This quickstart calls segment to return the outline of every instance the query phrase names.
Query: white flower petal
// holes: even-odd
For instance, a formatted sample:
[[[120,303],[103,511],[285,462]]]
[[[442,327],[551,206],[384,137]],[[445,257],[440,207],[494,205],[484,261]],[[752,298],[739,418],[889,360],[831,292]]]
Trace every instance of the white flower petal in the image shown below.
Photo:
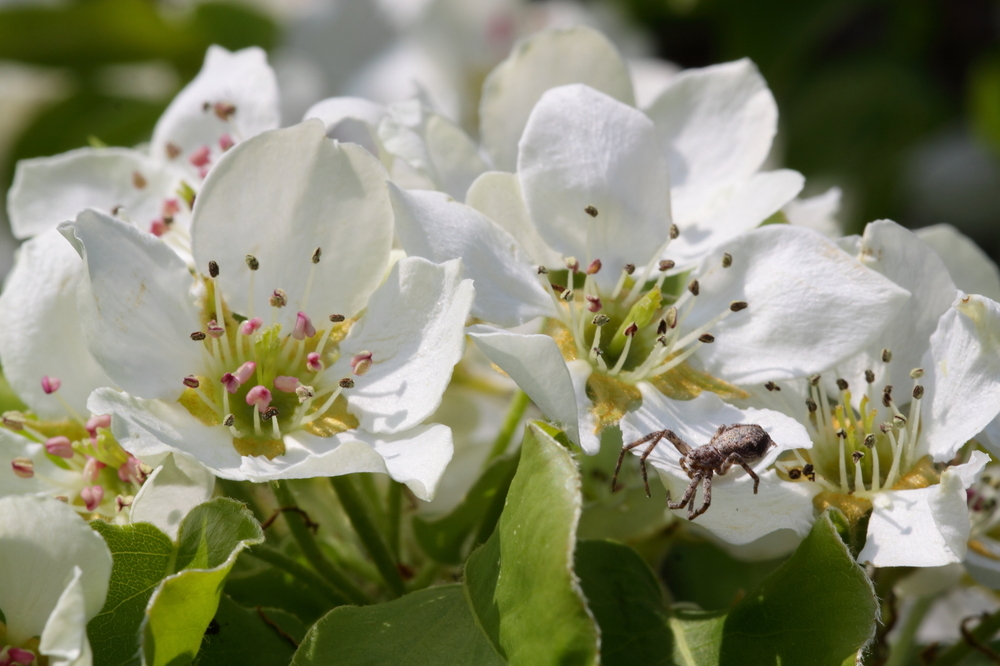
[[[72,572],[72,578],[60,597],[40,636],[39,652],[48,657],[50,666],[90,666],[92,654],[87,635],[87,625],[86,602],[83,583],[83,570],[75,565]]]
[[[115,384],[137,394],[151,398],[177,399],[184,390],[182,379],[202,366],[201,345],[191,342],[189,335],[202,327],[188,294],[191,277],[184,262],[157,238],[95,211],[89,210],[80,214],[75,222],[60,225],[59,229],[85,261],[87,280],[81,282],[78,302],[81,326],[91,354]]]
[[[333,143],[325,137],[322,124],[314,119],[290,128],[268,132],[235,146],[209,175],[197,199],[192,224],[193,253],[199,270],[205,273],[209,261],[217,261],[223,290],[230,308],[241,314],[249,313],[249,271],[244,258],[251,253],[260,262],[254,278],[253,313],[269,312],[268,297],[278,287],[288,294],[288,306],[282,310],[288,324],[294,321],[296,311],[305,309],[314,320],[336,313],[350,317],[360,311],[385,274],[392,238],[392,212],[385,183],[386,175],[380,163],[359,145]],[[307,308],[303,308],[310,271],[315,271]],[[319,264],[310,260],[317,246],[324,252]]]
[[[362,145],[376,156],[380,155],[377,143],[378,128],[387,111],[383,105],[358,97],[333,97],[321,101],[308,108],[302,119],[317,118],[323,122],[327,136],[342,141],[350,141]]]
[[[482,141],[490,155],[496,168],[505,171],[514,171],[518,155],[518,143],[532,109],[547,89],[571,83],[584,83],[627,104],[634,104],[633,93],[627,68],[614,46],[601,34],[582,25],[570,28],[547,30],[527,38],[515,45],[510,56],[493,70],[484,82],[479,115]]]
[[[601,425],[598,421],[592,400],[587,396],[586,384],[593,370],[589,362],[579,359],[565,363],[572,381],[577,413],[579,417],[579,424],[564,429],[572,441],[578,442],[582,450],[588,455],[595,455],[600,451],[601,435]]]
[[[83,484],[81,474],[56,466],[46,454],[44,444],[35,442],[3,427],[0,431],[0,497],[11,495],[28,495],[51,496],[63,495],[72,500],[76,497]],[[19,477],[11,472],[11,465],[14,459],[19,457],[33,460],[35,476],[26,479]]]
[[[390,193],[395,213],[397,233],[408,255],[423,257],[437,263],[458,257],[462,259],[466,276],[474,280],[476,298],[472,308],[472,316],[507,327],[517,326],[536,317],[557,315],[551,295],[545,291],[533,265],[513,236],[474,209],[455,201],[442,192],[404,191],[390,184]]]
[[[144,522],[153,524],[173,539],[177,537],[181,522],[191,509],[211,499],[215,486],[215,478],[213,474],[192,458],[178,453],[172,453],[167,456],[145,481],[134,499],[129,512],[129,522],[134,523]]]
[[[665,154],[669,156],[671,179],[678,211],[694,211],[702,207],[720,186],[745,179],[758,170],[770,150],[777,123],[777,104],[755,65],[746,58],[738,61],[697,69],[686,70],[675,76],[666,91],[646,110],[656,127]]]
[[[469,327],[468,333],[482,352],[494,363],[507,373],[540,409],[547,418],[556,422],[573,442],[580,442],[578,413],[573,381],[556,343],[550,336],[538,334],[526,335],[510,332],[487,326],[478,325]]]
[[[365,351],[371,352],[373,363],[367,373],[356,379],[356,387],[345,391],[350,412],[358,418],[362,428],[371,432],[394,434],[413,427],[422,422],[436,410],[456,364],[464,351],[464,326],[474,295],[472,280],[462,280],[460,260],[437,264],[418,257],[406,257],[395,265],[386,281],[372,296],[365,313],[341,344],[341,359],[325,373],[336,380],[351,374],[349,363],[353,355]]]
[[[769,225],[747,233],[717,248],[696,273],[701,285],[701,293],[684,326],[696,328],[725,310],[735,301],[746,301],[749,308],[731,315],[710,329],[716,341],[699,349],[699,357],[712,374],[734,383],[747,384],[800,377],[823,371],[871,344],[908,298],[908,293],[875,271],[869,270],[816,231],[788,225]],[[731,254],[733,260],[730,268],[720,267],[723,252]]]
[[[542,97],[529,118],[520,145],[518,175],[527,207],[542,237],[555,250],[584,262],[600,258],[605,268],[595,276],[602,289],[612,290],[625,264],[644,265],[654,258],[667,240],[671,223],[667,163],[657,147],[653,125],[641,112],[587,86],[575,84],[549,90]],[[597,208],[597,217],[586,212],[588,205]]]
[[[403,483],[420,499],[428,501],[433,498],[442,475],[452,457],[453,447],[451,431],[445,426],[435,424],[419,426],[394,435],[375,435],[359,429],[346,432],[330,438],[321,438],[299,430],[286,437],[286,454],[270,461],[263,457],[245,457],[240,468],[241,478],[258,481],[280,478],[306,478],[318,476],[333,476],[358,472],[373,472],[386,473],[398,482]]]
[[[213,45],[209,48],[201,71],[173,100],[155,126],[150,148],[153,157],[165,162],[172,160],[166,146],[173,144],[182,151],[175,161],[190,169],[189,156],[204,146],[210,147],[212,164],[223,152],[218,140],[227,133],[236,143],[280,125],[280,115],[277,82],[273,71],[267,63],[266,53],[261,48],[253,47],[234,52]],[[225,121],[215,110],[215,104],[229,104],[235,110]]]
[[[981,296],[970,295],[959,299],[940,319],[937,328],[930,338],[930,348],[923,358],[925,396],[922,402],[922,444],[936,460],[948,460],[962,446],[990,424],[1000,411],[1000,304]]]
[[[797,172],[788,169],[755,174],[735,185],[724,194],[716,196],[711,208],[698,211],[696,216],[674,207],[674,220],[680,231],[680,236],[668,245],[665,255],[684,268],[701,259],[709,252],[720,244],[757,227],[765,220],[793,200],[803,187],[804,177]]]
[[[968,550],[963,564],[966,570],[975,581],[991,590],[1000,590],[1000,545],[993,539],[980,537],[977,541],[979,546],[990,552],[993,556],[981,554],[972,549]]]
[[[29,238],[55,228],[60,223],[72,220],[85,209],[92,208],[107,213],[118,207],[122,207],[122,214],[143,231],[149,231],[152,221],[163,218],[164,200],[176,198],[183,173],[138,151],[122,148],[83,148],[54,156],[19,161],[7,202],[12,231],[18,239]],[[178,217],[178,223],[187,225],[183,214]]]
[[[234,447],[231,433],[224,426],[210,427],[203,424],[178,403],[161,400],[148,400],[137,398],[128,394],[105,388],[95,391],[87,404],[93,413],[112,415],[111,430],[116,439],[125,450],[141,459],[161,456],[172,451],[178,451],[194,458],[218,475],[229,479],[218,470],[239,469],[241,457]]]
[[[19,397],[42,418],[55,419],[68,417],[59,397],[81,414],[85,413],[87,397],[95,388],[112,385],[111,381],[90,354],[80,330],[80,315],[77,308],[77,286],[85,276],[86,266],[73,248],[59,232],[54,228],[22,244],[0,297],[0,354],[4,375]],[[58,377],[62,383],[58,396],[45,394],[41,386],[42,376]]]
[[[980,474],[989,457],[984,454],[975,451],[969,463],[944,470],[939,484],[925,488],[880,492],[872,499],[873,511],[869,521],[867,541],[858,558],[858,562],[870,562],[876,567],[899,566],[929,567],[959,562],[965,558],[970,529],[966,490]]]
[[[836,219],[841,207],[842,191],[839,187],[832,187],[822,194],[807,198],[794,200],[787,203],[782,211],[790,224],[807,227],[819,232],[832,239],[839,238],[843,233],[842,223]]]
[[[677,65],[669,61],[653,57],[628,57],[627,64],[635,95],[635,105],[639,108],[644,110],[658,98],[670,84],[674,78],[681,70]]]
[[[976,243],[949,224],[938,224],[915,230],[916,235],[936,252],[944,263],[951,277],[958,288],[967,293],[983,295],[995,301],[1000,300],[1000,271],[997,266],[990,258]]]
[[[81,581],[84,598],[84,623],[99,612],[105,601],[112,564],[111,554],[103,539],[66,504],[54,499],[15,496],[0,498],[0,605],[6,617],[8,640],[15,645],[42,634],[49,617],[74,577],[74,569],[78,567],[83,571]]]
[[[531,219],[522,195],[520,182],[516,174],[501,172],[487,172],[478,177],[471,185],[466,195],[465,203],[483,213],[517,239],[535,264],[545,266],[563,266],[563,256],[549,247],[539,234]]]
[[[708,444],[720,424],[755,423],[766,429],[776,445],[763,458],[751,465],[761,478],[757,495],[753,494],[753,481],[742,469],[734,467],[728,475],[713,479],[711,508],[696,519],[698,524],[729,543],[748,544],[774,531],[789,529],[801,536],[808,533],[813,521],[812,497],[822,489],[818,485],[806,482],[792,483],[780,480],[775,471],[766,469],[784,450],[810,448],[812,443],[804,427],[792,418],[771,410],[741,409],[725,404],[717,395],[706,392],[689,401],[671,401],[646,383],[639,383],[644,401],[639,409],[625,415],[621,422],[623,441],[627,444],[657,430],[670,429],[692,447]],[[680,453],[665,439],[650,454],[647,463],[655,467],[676,501],[691,481],[679,466]],[[702,500],[700,487],[695,499],[699,507]],[[676,516],[686,517],[686,509],[675,511]],[[645,447],[636,447],[632,452],[639,456]]]

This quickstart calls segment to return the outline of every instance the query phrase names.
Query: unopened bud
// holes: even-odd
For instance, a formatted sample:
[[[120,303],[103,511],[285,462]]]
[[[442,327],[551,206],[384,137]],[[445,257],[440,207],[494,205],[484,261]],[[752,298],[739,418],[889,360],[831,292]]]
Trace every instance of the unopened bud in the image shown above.
[[[584,210],[586,213],[592,217],[598,217],[598,212],[597,208],[592,205],[587,205]]]
[[[281,289],[275,289],[269,299],[269,304],[273,307],[279,308],[284,307],[287,303],[287,294]]]

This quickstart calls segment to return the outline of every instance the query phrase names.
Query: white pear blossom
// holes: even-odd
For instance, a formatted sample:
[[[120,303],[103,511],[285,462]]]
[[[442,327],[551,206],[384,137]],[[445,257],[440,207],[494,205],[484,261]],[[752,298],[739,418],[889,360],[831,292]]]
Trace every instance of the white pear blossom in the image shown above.
[[[259,481],[379,470],[408,485],[419,498],[430,498],[452,451],[450,431],[445,426],[420,424],[435,410],[463,347],[463,327],[473,296],[471,281],[462,279],[458,261],[437,265],[418,258],[403,259],[389,270],[392,218],[383,168],[360,146],[329,141],[320,122],[310,121],[291,128],[264,133],[233,148],[206,178],[192,221],[192,253],[201,273],[196,275],[159,240],[96,211],[87,211],[61,229],[86,262],[88,281],[79,293],[84,335],[93,356],[123,393],[109,388],[96,390],[88,404],[92,411],[113,415],[112,430],[124,447],[141,457],[176,450],[191,455],[223,478]]]
[[[157,122],[148,149],[104,148],[82,148],[55,156],[19,161],[7,202],[13,233],[19,239],[34,237],[74,217],[84,209],[91,208],[120,217],[140,229],[161,236],[183,256],[189,255],[190,208],[203,178],[223,153],[237,143],[279,125],[277,84],[263,49],[249,48],[234,53],[213,45],[207,52],[202,70],[174,99]]]
[[[597,451],[599,433],[641,402],[639,383],[650,383],[668,396],[690,398],[705,390],[737,397],[744,393],[734,385],[810,375],[852,355],[869,343],[907,298],[906,292],[864,267],[815,231],[784,225],[770,225],[721,242],[686,277],[672,277],[676,263],[666,258],[679,234],[670,217],[669,168],[652,122],[641,112],[583,85],[568,85],[547,91],[535,108],[523,134],[517,174],[487,173],[472,184],[466,206],[435,192],[407,191],[391,186],[399,236],[406,251],[438,262],[460,255],[477,285],[476,317],[508,328],[542,316],[548,319],[546,334],[526,335],[481,325],[470,330],[479,347],[514,379],[549,417],[559,421],[587,452]]]
[[[58,500],[27,497],[2,497],[0,501],[0,607],[7,622],[0,633],[0,663],[26,665],[36,663],[39,657],[45,658],[50,666],[91,666],[92,652],[87,636],[87,622],[101,610],[106,597],[112,564],[112,556],[104,540],[68,507]]]

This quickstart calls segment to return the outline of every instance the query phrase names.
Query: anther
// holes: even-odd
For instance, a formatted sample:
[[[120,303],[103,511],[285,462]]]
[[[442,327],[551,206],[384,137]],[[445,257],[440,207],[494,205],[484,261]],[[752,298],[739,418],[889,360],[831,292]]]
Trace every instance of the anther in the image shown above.
[[[674,268],[676,264],[673,260],[661,260],[658,265],[659,271],[664,272]]]
[[[712,343],[715,341],[715,337],[712,334],[706,333],[699,336],[698,340],[703,343]]]
[[[592,275],[596,274],[600,271],[602,267],[602,263],[600,259],[594,259],[589,265],[586,270],[587,275]]]
[[[219,267],[216,261],[213,260],[208,262],[209,273],[210,277],[214,278],[218,277],[219,273]]]
[[[592,352],[597,356],[603,356],[605,352],[601,349],[596,347],[592,349]]]
[[[571,273],[576,273],[579,269],[579,261],[574,257],[565,257],[564,261],[567,268]]]
[[[818,406],[816,402],[811,398],[807,398],[805,402],[808,410],[810,413],[814,413],[818,410]]]
[[[732,263],[732,256],[728,253],[724,253],[722,260],[722,267],[727,268],[731,267]]]
[[[333,323],[339,323],[345,321],[345,316],[340,314],[331,314],[328,319]]]
[[[730,310],[733,312],[738,312],[743,310],[747,308],[748,306],[747,302],[741,301],[735,301],[730,304]]]
[[[863,451],[856,451],[852,453],[852,458],[855,464],[857,464],[862,460],[865,455]]]
[[[900,414],[893,415],[893,424],[897,427],[902,427],[906,425],[907,421],[906,417]]]
[[[303,403],[310,398],[314,397],[314,391],[313,387],[305,385],[300,383],[294,390],[298,398],[300,403]]]
[[[194,389],[198,388],[200,386],[200,382],[194,375],[190,375],[183,378],[183,383],[186,387]]]
[[[882,402],[884,407],[889,407],[892,403],[892,395],[891,397],[892,389],[892,385],[886,385],[883,390],[882,397]]]
[[[62,436],[56,436],[48,439],[45,443],[45,447],[48,454],[66,459],[70,459],[74,457],[75,453],[73,449],[72,444],[68,437]]]
[[[623,334],[628,337],[633,337],[637,333],[638,329],[637,323],[633,322],[623,331]]]
[[[844,428],[840,428],[835,431],[836,436],[842,439],[846,439],[847,435],[847,433],[845,429]]]
[[[537,271],[539,275],[547,274],[548,272],[547,268],[544,266],[538,266]]]
[[[666,322],[669,329],[675,328],[677,324],[678,313],[677,308],[672,306],[667,311],[664,318]]]
[[[235,415],[230,413],[226,415],[223,421],[223,425],[227,427],[232,427],[235,423]]]
[[[585,212],[592,217],[597,217],[598,213],[597,208],[592,205],[589,205],[584,208]]]
[[[269,304],[273,307],[279,308],[284,307],[287,303],[287,294],[281,289],[275,289],[269,299]]]
[[[0,416],[0,421],[2,421],[3,425],[13,430],[21,430],[24,428],[26,420],[25,416],[19,412],[13,411],[9,411]]]
[[[772,381],[769,381],[764,384],[764,386],[769,392],[780,391],[782,388]]]
[[[808,377],[808,381],[811,386],[818,386],[821,378],[821,374],[815,374]]]
[[[229,120],[231,116],[235,114],[236,108],[232,103],[221,101],[215,103],[212,107],[213,112],[220,120],[227,121]]]
[[[246,263],[248,267],[251,271],[255,271],[259,269],[259,262],[257,258],[253,255],[247,254],[245,258]]]
[[[133,186],[137,189],[143,189],[147,186],[147,181],[145,177],[138,171],[132,171],[132,180]]]
[[[372,365],[372,353],[366,350],[354,355],[350,362],[353,374],[359,376],[366,374]]]
[[[837,386],[840,391],[847,391],[849,387],[848,382],[842,378],[838,378],[836,381]]]
[[[321,248],[317,247],[314,251],[311,257],[312,264],[318,264],[320,260],[322,252]]]
[[[311,352],[306,355],[306,365],[307,369],[313,372],[317,372],[323,369],[323,364],[320,357],[320,354],[315,352]]]
[[[269,421],[273,418],[279,415],[279,410],[273,406],[269,406],[266,410],[261,413],[261,418],[265,421]]]
[[[271,392],[265,387],[261,385],[255,385],[248,393],[245,400],[248,405],[256,406],[259,412],[263,413],[270,405],[272,398]]]
[[[917,385],[913,387],[912,396],[913,398],[918,400],[922,398],[924,393],[924,387],[921,385]]]
[[[106,465],[95,458],[87,455],[85,464],[81,474],[84,479],[92,483],[96,482],[100,472]]]
[[[892,353],[889,349],[885,348],[881,352],[881,360],[885,363],[891,362],[892,357]]]
[[[207,325],[208,335],[215,339],[220,338],[224,335],[225,329],[221,326],[220,326],[216,320],[211,320]]]
[[[815,474],[814,467],[811,463],[807,464],[803,467],[803,474],[808,477],[811,481],[815,481]]]
[[[910,373],[910,378],[917,379],[922,378],[924,374],[924,370],[921,368],[914,368]]]
[[[197,331],[190,334],[190,338],[194,341],[203,341],[207,337],[205,333],[201,331]]]
[[[92,415],[85,424],[85,428],[92,437],[96,437],[97,431],[100,428],[109,428],[111,424],[111,414],[104,414],[102,415]]]
[[[873,384],[875,381],[875,376],[874,372],[870,369],[866,369],[864,373],[865,379],[868,384]]]
[[[219,137],[218,142],[220,148],[222,152],[226,152],[235,145],[235,141],[229,133],[224,133]]]
[[[57,391],[61,385],[61,380],[54,377],[43,376],[41,380],[41,387],[46,394],[51,394]]]
[[[693,279],[688,285],[688,289],[693,296],[698,296],[700,291],[700,284],[697,279]]]
[[[276,376],[273,381],[273,385],[277,390],[288,393],[296,392],[299,386],[299,382],[298,378],[290,376]]]
[[[354,388],[355,384],[354,380],[348,377],[349,378],[344,378],[339,381],[339,385],[341,388],[348,389]]]
[[[666,333],[668,329],[668,325],[666,319],[661,319],[658,324],[656,332],[658,336],[662,336]]]
[[[588,303],[588,310],[593,313],[599,312],[602,308],[602,302],[600,296],[588,295],[586,299]]]
[[[880,431],[884,434],[885,434],[892,430],[892,424],[888,423],[883,423],[878,426]]]
[[[676,239],[679,235],[679,229],[676,224],[671,224],[669,231],[669,237],[671,240]]]
[[[80,492],[80,498],[84,501],[87,511],[95,511],[100,505],[104,497],[104,488],[99,485],[91,485],[93,486],[84,487]]]
[[[257,317],[253,317],[241,323],[239,330],[242,335],[251,335],[263,326],[263,319]]]
[[[602,314],[598,314],[592,319],[592,323],[596,326],[603,326],[607,324],[610,320],[609,316]]]
[[[635,265],[630,263],[625,265],[623,269],[626,274],[631,275],[634,273],[635,269]]]
[[[16,457],[11,461],[12,470],[18,478],[28,479],[34,477],[34,465],[32,459],[21,457]]]
[[[560,298],[565,301],[568,302],[572,301],[574,297],[574,292],[570,289],[566,288],[560,295]]]
[[[303,340],[308,337],[313,337],[316,333],[316,329],[312,324],[310,318],[304,312],[298,312],[295,325],[291,334],[292,337],[298,340]]]
[[[177,158],[181,154],[182,150],[176,143],[172,142],[168,142],[165,147],[165,151],[167,155],[168,159],[172,160]]]
[[[863,443],[867,448],[872,449],[876,442],[876,437],[872,432],[866,435]]]
[[[794,480],[798,480],[802,475],[802,471],[798,468],[794,468],[789,470],[788,471],[788,475],[790,479]]]
[[[125,508],[131,506],[134,500],[134,496],[129,495],[129,496],[118,495],[116,498],[116,509],[119,513]]]

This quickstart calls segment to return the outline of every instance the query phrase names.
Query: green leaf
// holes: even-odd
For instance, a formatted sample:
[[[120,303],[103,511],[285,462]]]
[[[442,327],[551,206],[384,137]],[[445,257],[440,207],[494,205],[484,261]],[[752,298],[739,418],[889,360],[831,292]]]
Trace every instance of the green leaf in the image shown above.
[[[597,663],[598,632],[586,606],[572,567],[576,525],[581,510],[580,479],[575,463],[568,451],[537,423],[531,423],[526,431],[520,463],[507,495],[504,510],[496,529],[487,542],[470,556],[465,571],[466,592],[479,623],[498,651],[511,664],[560,664],[565,666]]]
[[[641,664],[652,666],[673,664],[671,657],[674,640],[668,624],[669,618],[664,606],[660,586],[654,574],[638,554],[627,546],[607,541],[579,541],[576,552],[575,565],[588,605],[601,630],[601,663],[606,666]]]
[[[263,531],[248,510],[240,503],[227,498],[217,498],[193,509],[181,524],[176,557],[178,573],[170,576],[161,583],[150,600],[142,630],[143,652],[146,664],[153,666],[181,664],[193,660],[200,647],[203,635],[216,612],[225,579],[243,548],[264,541]]]
[[[492,533],[503,507],[503,503],[518,465],[519,452],[494,460],[469,491],[461,503],[445,516],[429,520],[418,516],[413,519],[414,536],[427,554],[437,561],[449,564],[461,564],[469,546],[478,545],[473,535],[487,537]]]
[[[674,638],[673,661],[682,666],[718,666],[719,656],[726,616],[725,613],[686,609],[675,609],[671,615],[669,622]]]
[[[306,629],[295,617],[281,610],[268,608],[246,609],[224,594],[221,598],[217,612],[205,633],[198,659],[198,666],[273,666],[289,663],[299,642],[303,639]]]
[[[690,602],[705,610],[726,610],[752,590],[785,559],[747,562],[735,559],[717,546],[709,542],[687,538],[674,539],[663,561],[661,569],[664,580],[675,602]]]
[[[804,663],[839,666],[849,654],[854,653],[874,635],[878,604],[870,581],[861,567],[857,565],[825,512],[816,521],[810,533],[786,563],[764,580],[758,588],[732,608],[725,621],[719,664],[763,665]]]
[[[466,599],[461,585],[455,584],[427,589],[406,595],[391,602],[362,607],[339,607],[329,612],[310,629],[292,662],[293,666],[304,666],[392,664],[398,666],[436,664],[474,664],[478,666],[500,666],[505,664],[477,626]]]
[[[106,541],[113,555],[113,565],[106,602],[100,613],[88,623],[88,637],[93,651],[94,663],[112,666],[139,664],[139,630],[148,601],[159,582],[170,573],[175,548],[169,537],[152,525],[145,523],[130,525],[112,525],[98,520],[90,524]]]

